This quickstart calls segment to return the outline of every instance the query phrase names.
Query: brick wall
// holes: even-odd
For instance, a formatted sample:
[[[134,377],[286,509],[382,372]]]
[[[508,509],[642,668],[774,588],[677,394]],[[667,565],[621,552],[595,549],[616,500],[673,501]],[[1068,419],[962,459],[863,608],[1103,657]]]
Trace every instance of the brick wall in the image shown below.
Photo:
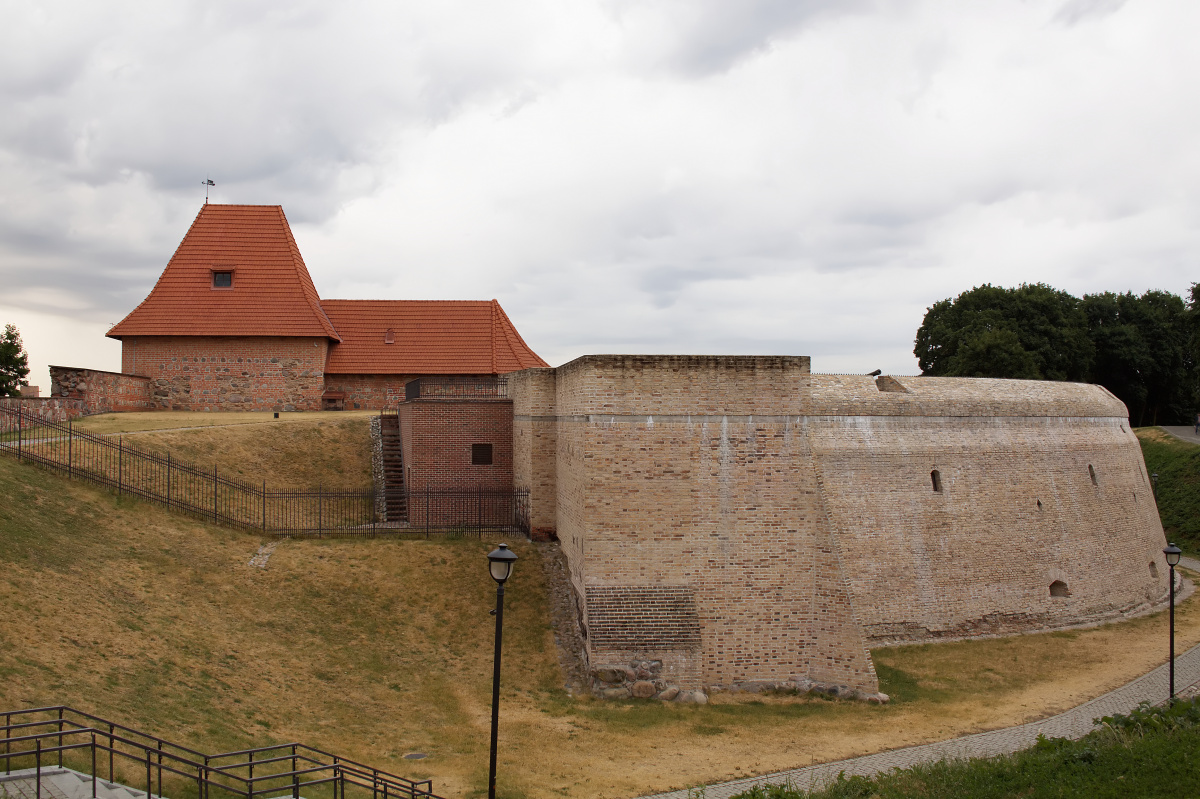
[[[513,423],[512,401],[504,398],[423,398],[403,402],[398,406],[406,487],[414,498],[409,504],[409,523],[415,526],[450,523],[451,519],[438,516],[427,518],[421,496],[423,492],[489,490],[508,493],[508,497],[496,497],[496,503],[510,503],[513,484]],[[492,465],[472,465],[472,444],[492,444]],[[447,506],[446,513],[452,516],[462,515],[460,510]],[[483,508],[485,519],[489,509]]]
[[[556,521],[556,474],[557,426],[555,422],[555,370],[547,368],[534,368],[515,373],[508,379],[513,399],[513,481],[516,488],[529,490],[530,512],[530,535],[535,540],[552,540],[557,536]],[[514,381],[520,383],[520,388],[513,388]]]
[[[128,374],[140,374],[151,378],[153,398],[161,407],[185,410],[319,410],[328,344],[328,339],[310,337],[148,337],[125,338],[122,343],[122,370]]]
[[[1167,588],[1162,536],[1140,452],[1120,402],[1098,386],[1030,381],[810,375],[806,358],[587,356],[554,370],[532,370],[512,377],[517,485],[553,487],[553,515],[585,628],[597,627],[586,648],[592,665],[661,658],[665,675],[683,687],[785,679],[793,674],[875,691],[876,678],[865,645],[1062,627],[1143,612],[1162,600]],[[1066,582],[1070,596],[1050,597],[1049,585]],[[553,479],[544,463],[553,440]],[[554,428],[538,445],[538,428]],[[545,501],[533,514],[550,517]],[[678,616],[686,605],[696,621]]]
[[[41,420],[53,422],[63,422],[86,415],[88,413],[83,400],[72,398],[49,397],[37,398],[22,398],[0,397],[0,407],[15,411],[19,408],[23,414],[34,417]]]
[[[82,403],[86,414],[150,410],[161,407],[152,395],[151,382],[148,378],[132,374],[125,374],[89,369],[58,366],[50,366],[51,385],[50,392],[54,397],[79,399]]]
[[[411,380],[416,379],[420,375],[366,375],[326,374],[324,380],[324,386],[327,391],[345,392],[345,409],[368,409],[377,410],[394,407],[405,399],[404,385]]]

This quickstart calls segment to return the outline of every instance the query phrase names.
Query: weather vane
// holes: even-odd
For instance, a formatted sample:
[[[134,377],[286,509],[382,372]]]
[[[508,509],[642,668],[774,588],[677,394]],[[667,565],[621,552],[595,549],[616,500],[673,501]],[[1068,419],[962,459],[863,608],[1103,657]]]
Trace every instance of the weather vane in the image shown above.
[[[215,182],[210,179],[206,178],[206,180],[202,183],[206,188],[205,204],[207,204],[209,199],[209,189],[215,186]]]

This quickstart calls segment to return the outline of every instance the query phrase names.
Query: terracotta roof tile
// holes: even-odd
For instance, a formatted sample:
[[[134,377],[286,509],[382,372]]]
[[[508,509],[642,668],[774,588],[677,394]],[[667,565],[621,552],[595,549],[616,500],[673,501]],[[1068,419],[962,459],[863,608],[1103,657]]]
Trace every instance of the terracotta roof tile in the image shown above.
[[[339,341],[339,335],[322,309],[318,295],[294,239],[281,206],[260,206],[204,204],[149,296],[123,320],[106,334],[113,338],[142,335],[233,336],[323,336]],[[213,289],[212,271],[234,271],[232,289]]]
[[[548,365],[526,345],[497,301],[322,300],[322,306],[342,338],[331,350],[325,372],[335,374],[501,374],[526,368]],[[385,340],[388,329],[393,331],[394,343],[388,344]]]

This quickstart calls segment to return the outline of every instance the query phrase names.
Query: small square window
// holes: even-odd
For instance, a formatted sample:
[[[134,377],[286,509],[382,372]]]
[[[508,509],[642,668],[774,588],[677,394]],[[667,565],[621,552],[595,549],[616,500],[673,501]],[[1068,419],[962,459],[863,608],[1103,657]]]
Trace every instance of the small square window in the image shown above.
[[[492,465],[493,461],[493,445],[489,443],[485,444],[471,444],[471,461],[472,465]]]
[[[213,288],[232,288],[233,271],[214,271],[212,281]]]

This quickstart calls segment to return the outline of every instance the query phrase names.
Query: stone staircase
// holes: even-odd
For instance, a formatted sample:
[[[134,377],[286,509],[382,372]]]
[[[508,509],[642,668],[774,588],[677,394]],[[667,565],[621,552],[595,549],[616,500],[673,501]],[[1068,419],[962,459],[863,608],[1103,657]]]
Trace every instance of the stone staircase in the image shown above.
[[[40,794],[43,799],[92,799],[92,777],[65,767],[48,766],[41,769],[41,785]],[[38,792],[36,769],[22,769],[6,774],[0,773],[0,799],[36,799]],[[147,792],[97,778],[95,782],[96,799],[156,799],[157,795],[152,794],[148,797]]]
[[[404,485],[404,472],[398,415],[384,414],[381,418],[381,430],[384,483],[384,494],[387,522],[406,521],[408,517]]]

